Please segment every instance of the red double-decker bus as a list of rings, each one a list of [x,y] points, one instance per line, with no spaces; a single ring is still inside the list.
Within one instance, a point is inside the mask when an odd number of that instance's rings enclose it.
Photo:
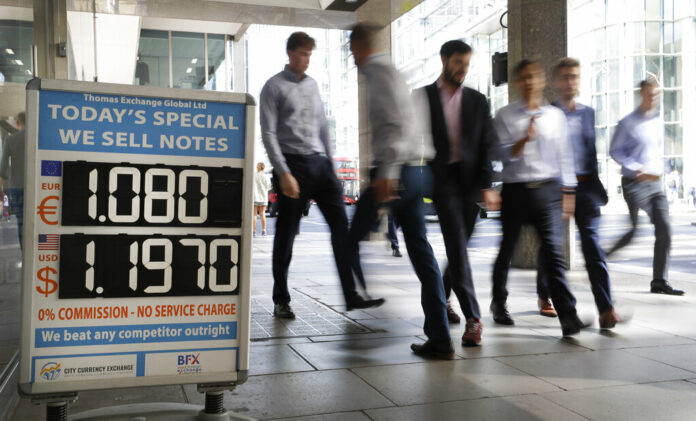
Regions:
[[[356,204],[359,194],[359,183],[358,176],[359,172],[357,159],[344,157],[334,157],[337,169],[337,175],[343,186],[344,204]]]

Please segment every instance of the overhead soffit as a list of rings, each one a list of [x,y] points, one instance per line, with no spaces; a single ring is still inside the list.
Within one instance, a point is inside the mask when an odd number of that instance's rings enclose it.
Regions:
[[[241,24],[261,24],[338,29],[347,29],[357,21],[356,10],[366,5],[381,4],[385,6],[377,8],[386,12],[384,18],[377,20],[391,21],[421,2],[423,0],[96,0],[97,12],[133,15],[145,17],[225,22],[233,22]],[[92,0],[67,0],[67,10],[92,12]]]

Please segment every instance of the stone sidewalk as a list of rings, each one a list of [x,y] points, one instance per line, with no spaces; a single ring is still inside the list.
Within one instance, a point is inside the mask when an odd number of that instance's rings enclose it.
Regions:
[[[381,308],[346,312],[332,257],[327,232],[303,232],[296,240],[290,279],[297,320],[288,322],[272,319],[270,255],[273,237],[258,237],[254,239],[251,367],[249,380],[224,398],[227,410],[264,420],[553,420],[694,420],[696,409],[696,282],[682,276],[673,283],[689,292],[684,298],[648,294],[649,277],[625,267],[619,271],[612,269],[614,296],[621,311],[633,314],[632,322],[609,332],[600,332],[596,325],[571,340],[562,339],[558,321],[537,315],[533,271],[511,270],[509,308],[517,324],[513,327],[495,326],[488,312],[490,277],[494,253],[491,249],[473,249],[471,256],[479,301],[483,312],[483,346],[463,349],[459,344],[464,325],[451,326],[457,354],[455,361],[427,361],[413,355],[408,345],[423,340],[419,284],[407,258],[393,258],[383,242],[370,242],[361,247],[371,295],[388,299]],[[117,390],[82,393],[78,401],[70,406],[70,414],[99,407],[129,403],[161,401],[203,403],[203,398],[192,385]],[[580,313],[596,318],[596,311],[584,268],[568,273]],[[43,419],[45,409],[22,400],[13,420]],[[430,238],[438,258],[445,257],[441,236],[430,223]]]

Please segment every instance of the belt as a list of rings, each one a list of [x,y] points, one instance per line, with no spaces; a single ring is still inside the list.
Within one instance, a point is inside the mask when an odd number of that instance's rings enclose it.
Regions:
[[[555,181],[554,179],[545,179],[547,180],[533,181],[534,182],[520,183],[521,184],[522,184],[524,188],[531,189],[536,189],[541,187],[549,183],[551,183]]]

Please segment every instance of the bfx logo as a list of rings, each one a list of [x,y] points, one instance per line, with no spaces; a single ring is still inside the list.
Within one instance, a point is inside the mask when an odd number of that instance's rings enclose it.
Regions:
[[[196,354],[178,355],[178,359],[177,372],[179,375],[186,374],[197,374],[202,372],[202,368],[200,364],[199,359],[200,353]]]
[[[200,364],[198,360],[200,353],[194,355],[193,354],[181,355],[178,356],[178,365],[191,365]]]
[[[60,375],[62,371],[60,363],[53,362],[49,362],[42,367],[40,371],[40,376],[44,378],[49,381],[56,380]]]

